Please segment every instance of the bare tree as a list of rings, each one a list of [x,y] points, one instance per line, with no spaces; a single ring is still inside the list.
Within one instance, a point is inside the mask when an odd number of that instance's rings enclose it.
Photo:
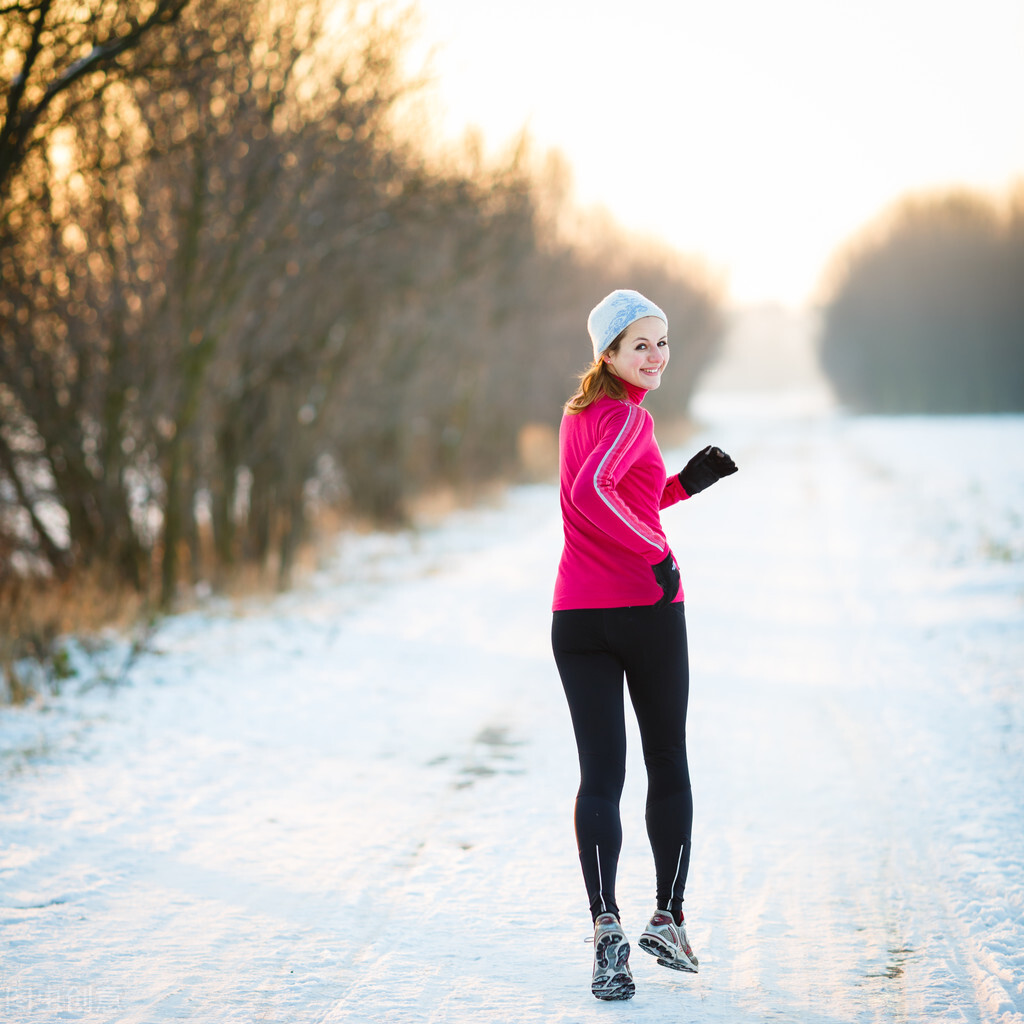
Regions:
[[[837,263],[825,312],[821,346],[823,364],[841,398],[853,408],[887,412],[973,412],[1024,410],[1024,236],[1020,194],[1003,205],[967,191],[903,201],[846,247]]]
[[[0,198],[6,194],[13,178],[33,149],[44,145],[61,119],[112,81],[144,73],[151,52],[140,61],[133,59],[147,37],[174,22],[191,0],[155,0],[124,3],[113,0],[93,0],[89,3],[70,3],[59,0],[9,0],[0,6],[0,51],[4,64],[5,87],[0,98]]]
[[[692,360],[677,396],[678,413],[717,332],[717,297],[704,282],[667,256],[614,237],[588,253],[556,238],[548,196],[541,193],[520,146],[500,166],[438,166],[394,130],[393,113],[408,84],[400,74],[401,22],[349,22],[343,48],[327,38],[318,5],[307,0],[212,0],[179,12],[151,52],[140,44],[133,67],[147,72],[96,80],[66,108],[48,141],[27,152],[15,178],[21,191],[0,219],[4,377],[0,380],[0,543],[60,572],[97,562],[167,606],[180,583],[205,578],[221,584],[240,564],[273,571],[283,584],[317,510],[327,507],[387,524],[405,521],[410,496],[441,484],[458,487],[515,472],[519,431],[529,422],[555,423],[586,348],[581,326],[596,297],[625,281],[659,296]]]

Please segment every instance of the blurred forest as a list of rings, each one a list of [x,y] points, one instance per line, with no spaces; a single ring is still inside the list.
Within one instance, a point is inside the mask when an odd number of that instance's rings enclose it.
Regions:
[[[524,439],[548,438],[590,350],[584,324],[590,307],[615,286],[638,287],[665,307],[672,325],[673,371],[656,405],[679,417],[722,329],[718,290],[699,270],[609,227],[567,234],[565,173],[555,156],[539,163],[523,139],[500,161],[485,162],[469,146],[445,155],[419,144],[431,126],[397,116],[416,85],[403,75],[404,19],[352,1],[344,10],[312,0],[0,0],[0,623],[0,659],[8,668],[25,653],[41,656],[77,606],[103,619],[127,608],[166,608],[199,581],[217,590],[247,580],[286,585],[302,546],[326,523],[404,524],[414,498],[442,487],[456,492],[522,473]]]
[[[902,201],[846,248],[833,272],[824,311],[821,341],[822,364],[840,400],[854,410],[890,413],[978,413],[1024,411],[1024,189],[1022,185],[1003,203],[964,191]]]

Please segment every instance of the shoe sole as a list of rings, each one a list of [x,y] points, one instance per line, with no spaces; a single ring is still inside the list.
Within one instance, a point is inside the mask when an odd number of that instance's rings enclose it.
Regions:
[[[656,957],[659,964],[674,970],[690,973],[698,973],[698,967],[685,957],[679,957],[673,947],[664,942],[659,936],[644,934],[639,938],[638,943],[644,951]]]
[[[627,1000],[635,995],[635,983],[628,970],[629,944],[622,933],[612,933],[602,935],[595,950],[595,971],[592,983],[592,993],[596,998],[606,1001]]]

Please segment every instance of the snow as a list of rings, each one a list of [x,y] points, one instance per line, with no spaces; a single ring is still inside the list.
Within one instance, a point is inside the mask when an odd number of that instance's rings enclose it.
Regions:
[[[664,514],[686,586],[692,667],[690,739],[696,813],[686,923],[702,967],[695,977],[667,971],[634,946],[635,1000],[603,1005],[590,996],[590,923],[571,828],[577,768],[570,723],[549,649],[549,601],[561,536],[555,488],[537,484],[418,533],[343,537],[336,558],[301,589],[273,600],[222,602],[167,620],[124,674],[125,650],[108,651],[107,682],[82,681],[41,707],[0,709],[0,1020],[7,1022],[383,1022],[796,1021],[826,1024],[879,1021],[1024,1022],[1024,418],[850,418],[806,400],[759,400],[750,395],[707,397],[699,407],[706,428],[669,462],[714,441],[734,455],[741,473]],[[633,942],[653,909],[653,868],[643,826],[644,774],[634,733],[628,765],[619,900]]]

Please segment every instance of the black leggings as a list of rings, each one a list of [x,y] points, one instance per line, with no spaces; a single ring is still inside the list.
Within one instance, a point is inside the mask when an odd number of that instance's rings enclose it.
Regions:
[[[692,805],[685,736],[689,678],[684,608],[682,602],[670,605],[555,611],[552,626],[552,649],[569,705],[579,756],[581,779],[575,807],[575,831],[592,916],[608,911],[618,914],[615,893],[616,871],[622,836],[619,805],[625,774],[626,738],[622,682],[624,675],[639,727],[648,780],[645,821],[655,861],[658,908],[680,913],[689,865]]]

